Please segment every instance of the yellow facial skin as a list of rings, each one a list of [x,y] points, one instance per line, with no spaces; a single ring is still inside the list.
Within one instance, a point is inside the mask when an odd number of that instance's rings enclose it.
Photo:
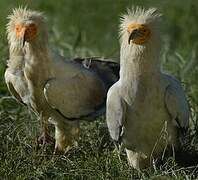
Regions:
[[[30,42],[34,39],[35,39],[35,38],[37,34],[37,27],[34,23],[26,25],[18,24],[15,26],[16,37],[19,38],[23,38],[23,35],[25,40],[25,41]]]
[[[129,25],[127,29],[128,33],[130,34],[128,44],[133,43],[138,45],[142,45],[146,43],[150,37],[151,33],[151,32],[148,26],[143,24],[133,23]]]

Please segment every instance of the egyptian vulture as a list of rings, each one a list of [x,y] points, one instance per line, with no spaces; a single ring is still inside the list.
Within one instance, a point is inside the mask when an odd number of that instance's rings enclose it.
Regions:
[[[24,104],[39,116],[44,124],[43,135],[43,141],[47,141],[47,122],[49,121],[55,125],[55,152],[65,150],[75,141],[79,134],[79,120],[87,120],[92,119],[104,113],[105,113],[106,97],[108,89],[113,83],[117,81],[119,74],[119,65],[116,63],[104,61],[87,59],[77,59],[65,61],[65,58],[55,54],[48,48],[48,35],[45,17],[39,12],[38,12],[21,8],[13,10],[14,11],[9,17],[9,21],[7,28],[9,47],[9,58],[5,75],[5,80],[10,93],[20,102]]]
[[[176,151],[181,145],[182,133],[188,128],[189,122],[189,111],[188,104],[181,86],[180,82],[172,76],[165,74],[160,71],[160,48],[161,44],[160,39],[159,25],[160,15],[154,7],[147,10],[137,7],[130,10],[121,18],[120,31],[120,42],[121,46],[120,53],[120,78],[109,90],[107,96],[107,103],[106,118],[109,131],[113,140],[120,141],[124,144],[126,151],[129,163],[134,169],[140,169],[148,167],[160,157],[167,146],[172,146]]]

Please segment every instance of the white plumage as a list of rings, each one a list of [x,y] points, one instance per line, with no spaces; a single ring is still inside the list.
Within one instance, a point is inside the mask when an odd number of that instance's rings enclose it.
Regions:
[[[9,46],[10,44],[10,58],[8,61],[8,67],[5,73],[5,80],[12,95],[19,101],[25,104],[34,111],[37,115],[41,117],[44,124],[47,124],[48,120],[55,125],[55,138],[56,142],[55,146],[55,150],[66,150],[79,135],[79,119],[93,118],[104,113],[105,108],[106,94],[108,89],[118,78],[119,65],[115,63],[96,60],[92,60],[88,67],[83,64],[86,64],[86,60],[82,59],[76,59],[72,61],[67,61],[62,57],[55,54],[48,48],[48,36],[45,17],[41,13],[25,9],[20,8],[14,10],[12,15],[9,18],[9,22],[7,27]],[[44,138],[46,137],[47,130],[45,126],[44,133]]]
[[[120,43],[121,41],[120,58],[121,63],[120,72],[120,79],[109,89],[107,97],[107,108],[106,117],[109,130],[111,137],[116,141],[121,140],[125,147],[130,165],[136,169],[148,167],[151,163],[162,155],[162,153],[167,146],[172,146],[176,149],[180,147],[181,144],[182,132],[188,128],[189,118],[189,108],[184,93],[180,84],[174,77],[165,74],[160,71],[160,43],[159,20],[161,15],[153,8],[147,10],[137,7],[130,10],[121,18],[120,33]]]

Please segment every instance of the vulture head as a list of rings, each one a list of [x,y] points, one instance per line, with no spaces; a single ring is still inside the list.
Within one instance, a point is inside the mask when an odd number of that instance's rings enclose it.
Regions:
[[[25,8],[18,8],[13,10],[12,14],[8,16],[9,21],[7,25],[7,29],[8,39],[9,44],[14,44],[18,46],[23,47],[26,43],[29,44],[39,44],[37,43],[43,44],[47,43],[47,29],[45,24],[46,20],[45,19],[40,12],[32,11]]]
[[[126,60],[130,61],[129,62],[133,59],[137,62],[143,62],[142,64],[146,65],[145,69],[151,65],[152,66],[158,63],[155,61],[158,61],[159,57],[161,40],[160,39],[159,21],[161,16],[155,8],[150,8],[146,10],[144,8],[136,7],[137,8],[128,9],[126,14],[125,14],[121,17],[120,28],[120,33],[121,53],[120,51],[121,57],[121,65],[122,63],[122,58],[124,63],[126,64]]]
[[[153,44],[160,40],[159,31],[159,21],[161,16],[155,8],[151,8],[147,10],[144,9],[139,7],[135,7],[137,8],[128,9],[126,14],[125,14],[121,17],[120,30],[120,35],[121,43],[125,43],[129,46],[145,46],[150,44],[153,43]]]

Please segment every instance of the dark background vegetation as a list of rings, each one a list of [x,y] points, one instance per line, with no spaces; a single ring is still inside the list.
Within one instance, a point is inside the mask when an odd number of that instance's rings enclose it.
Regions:
[[[119,155],[110,141],[108,135],[105,123],[104,117],[91,124],[83,124],[81,136],[78,147],[74,148],[66,154],[52,158],[53,147],[51,146],[37,148],[36,138],[39,133],[40,124],[39,120],[26,109],[10,98],[4,80],[3,75],[8,57],[8,47],[6,37],[5,26],[7,22],[6,16],[11,13],[13,8],[27,5],[27,7],[44,12],[48,19],[48,28],[51,47],[66,57],[75,57],[80,56],[84,57],[95,56],[99,56],[111,58],[116,61],[119,57],[118,25],[120,15],[133,5],[139,5],[145,7],[157,7],[163,14],[161,25],[163,44],[161,55],[162,66],[163,70],[176,76],[183,83],[192,112],[190,130],[189,134],[190,138],[190,145],[197,149],[197,136],[198,90],[197,76],[198,74],[197,62],[198,38],[198,0],[166,0],[162,1],[158,0],[0,0],[0,91],[0,179],[131,179],[139,178],[146,179],[194,179],[197,177],[196,168],[185,168],[177,166],[170,160],[162,167],[152,170],[148,170],[141,173],[134,172],[127,164],[126,156],[123,152]]]

